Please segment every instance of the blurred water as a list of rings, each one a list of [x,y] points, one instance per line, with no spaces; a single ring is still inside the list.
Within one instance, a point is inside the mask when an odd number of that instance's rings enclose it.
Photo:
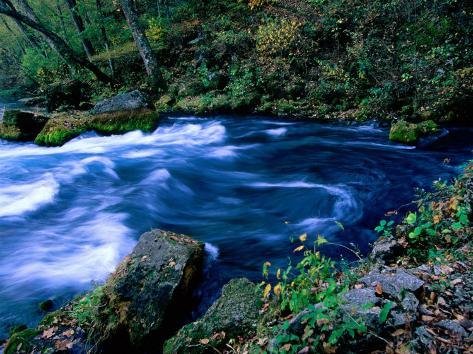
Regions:
[[[323,125],[306,122],[286,122],[254,117],[239,118],[217,117],[206,119],[191,117],[165,118],[153,135],[134,131],[122,136],[100,137],[90,132],[59,148],[50,148],[0,141],[0,316],[0,338],[12,324],[35,324],[41,316],[37,303],[52,297],[58,304],[104,280],[122,258],[130,252],[141,232],[157,227],[190,234],[206,243],[212,262],[201,293],[204,298],[210,296],[229,278],[243,275],[258,280],[262,262],[270,260],[276,265],[284,265],[291,254],[290,236],[308,232],[312,239],[319,233],[336,242],[357,244],[364,253],[376,236],[372,230],[383,213],[411,200],[414,187],[429,187],[433,179],[451,177],[459,171],[459,165],[472,157],[473,131],[465,129],[453,129],[443,137],[416,149],[390,143],[387,138],[388,131],[371,126],[343,126]],[[331,247],[324,252],[337,257],[343,250]],[[346,227],[343,232],[335,222],[340,222]],[[450,159],[450,164],[442,163],[446,157]]]

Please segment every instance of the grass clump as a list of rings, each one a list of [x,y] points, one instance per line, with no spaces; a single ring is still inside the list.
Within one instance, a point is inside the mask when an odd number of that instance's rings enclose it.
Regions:
[[[5,354],[12,354],[20,352],[29,352],[31,346],[30,344],[33,338],[38,335],[40,331],[36,329],[32,329],[28,328],[13,334],[8,341],[4,351]]]
[[[150,110],[141,110],[137,111],[124,111],[102,114],[91,116],[88,120],[88,128],[102,134],[108,135],[113,134],[120,134],[135,130],[140,130],[144,132],[151,132],[157,127],[159,116],[157,112]]]

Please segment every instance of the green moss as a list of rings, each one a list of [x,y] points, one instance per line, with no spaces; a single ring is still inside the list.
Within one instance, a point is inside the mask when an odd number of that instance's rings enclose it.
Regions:
[[[3,124],[0,124],[0,137],[1,139],[10,140],[21,140],[21,131],[17,128],[15,126],[11,126]]]
[[[162,95],[155,103],[156,110],[159,112],[168,111],[172,109],[173,98],[169,95]]]
[[[37,329],[26,329],[22,331],[17,332],[12,335],[8,341],[4,351],[5,354],[13,354],[19,352],[29,352],[31,348],[31,343],[32,339],[40,333]]]
[[[390,140],[402,143],[411,145],[416,143],[418,139],[418,135],[417,124],[409,123],[403,120],[394,123],[391,127],[389,137]]]
[[[146,132],[151,132],[156,128],[160,114],[151,110],[141,110],[139,111],[127,111],[108,113],[92,116],[88,121],[88,128],[89,128],[103,134],[120,134],[135,130],[140,130]]]
[[[95,322],[99,307],[102,301],[104,293],[103,291],[103,287],[97,287],[92,291],[87,293],[83,296],[73,301],[69,310],[68,309],[68,314],[71,318],[75,319],[80,326],[91,326]]]
[[[436,133],[438,130],[438,125],[432,120],[428,120],[423,122],[422,122],[417,125],[417,130],[420,136],[421,135],[427,135]]]
[[[70,116],[58,116],[50,119],[43,129],[38,135],[35,140],[36,144],[44,146],[61,146],[86,131],[87,125],[85,118],[81,118]]]

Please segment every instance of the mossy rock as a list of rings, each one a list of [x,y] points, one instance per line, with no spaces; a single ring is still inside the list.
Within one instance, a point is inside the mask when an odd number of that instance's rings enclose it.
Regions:
[[[4,112],[2,123],[0,125],[0,138],[10,140],[27,141],[34,140],[43,128],[49,119],[49,117],[43,116],[32,112],[28,112],[17,110],[9,110]]]
[[[87,130],[87,123],[86,119],[72,116],[63,115],[51,118],[35,139],[36,144],[44,146],[62,146],[62,145],[78,136]]]
[[[404,144],[413,145],[417,142],[419,137],[417,129],[417,125],[413,123],[409,123],[403,120],[394,123],[391,127],[389,135],[389,139],[393,141],[399,142]]]
[[[106,135],[113,134],[121,134],[135,130],[140,130],[146,132],[151,132],[156,128],[159,120],[159,113],[152,110],[145,109],[143,110],[135,110],[106,113],[91,116],[88,120],[88,128],[90,129]]]
[[[246,278],[232,280],[223,287],[221,297],[213,304],[202,318],[195,322],[185,326],[178,332],[176,336],[165,342],[164,349],[164,354],[193,353],[214,353],[216,349],[224,349],[229,340],[239,337],[249,337],[256,332],[259,316],[260,304],[258,298],[256,285],[252,283]]]
[[[418,124],[406,122],[403,119],[392,124],[389,136],[390,140],[398,142],[409,145],[415,145],[420,137],[436,133],[438,130],[438,126],[434,121],[430,120],[425,121]]]
[[[127,348],[131,351],[144,351],[163,346],[164,339],[170,336],[176,330],[185,311],[189,310],[190,296],[196,281],[200,276],[202,269],[204,250],[204,245],[187,236],[159,230],[154,230],[142,235],[137,245],[133,251],[121,264],[103,287],[103,294],[95,316],[94,331],[100,334],[101,338],[97,338],[98,345],[103,347],[105,351],[114,352]]]

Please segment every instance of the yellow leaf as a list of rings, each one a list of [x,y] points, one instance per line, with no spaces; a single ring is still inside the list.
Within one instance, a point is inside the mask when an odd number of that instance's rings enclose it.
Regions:
[[[271,285],[269,284],[267,284],[264,290],[263,295],[264,298],[268,297],[269,294],[271,290]]]
[[[273,291],[276,296],[279,297],[281,293],[282,287],[281,289],[281,284],[279,283],[274,287]]]
[[[294,252],[298,252],[303,250],[304,249],[304,245],[302,245],[294,249]]]
[[[276,275],[277,279],[280,279],[281,273],[281,269],[278,269]]]
[[[307,233],[305,233],[299,236],[299,240],[302,242],[305,242],[307,238]]]

